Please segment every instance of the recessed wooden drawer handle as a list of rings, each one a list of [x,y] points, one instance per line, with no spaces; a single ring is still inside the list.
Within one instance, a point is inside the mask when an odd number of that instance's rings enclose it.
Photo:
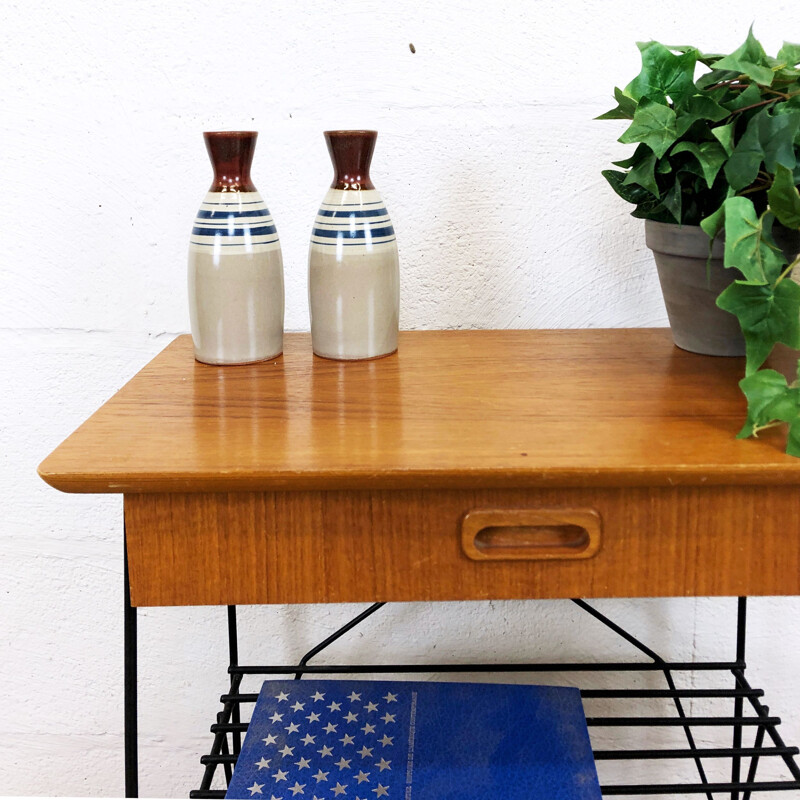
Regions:
[[[557,509],[478,509],[470,511],[462,519],[462,545],[464,553],[473,560],[532,560],[583,559],[590,558],[597,554],[601,541],[601,517],[594,509]]]

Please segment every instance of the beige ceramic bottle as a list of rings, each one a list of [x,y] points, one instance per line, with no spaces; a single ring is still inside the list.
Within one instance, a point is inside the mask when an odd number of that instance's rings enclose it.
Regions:
[[[281,248],[274,222],[266,205],[250,179],[250,170],[257,132],[208,132],[203,135],[214,169],[214,181],[196,217],[190,242],[188,278],[190,318],[196,360],[211,364],[239,364],[267,360],[278,356],[282,351],[284,312],[284,284]]]
[[[376,131],[329,131],[324,133],[335,170],[334,181],[324,198],[314,224],[309,253],[309,299],[313,350],[316,355],[332,359],[351,360],[375,358],[391,354],[397,349],[399,321],[399,265],[395,233],[383,200],[370,181],[369,169],[377,135]]]

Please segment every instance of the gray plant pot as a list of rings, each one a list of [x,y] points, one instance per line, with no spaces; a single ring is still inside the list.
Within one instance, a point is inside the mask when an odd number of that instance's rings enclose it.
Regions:
[[[707,235],[699,226],[680,225],[645,220],[646,245],[653,251],[674,342],[681,349],[702,354],[720,356],[743,356],[746,350],[737,317],[716,307],[716,297],[734,280],[741,277],[737,270],[723,268],[724,241],[720,235],[714,242],[711,261],[707,269],[709,242]],[[800,237],[794,232],[776,227],[774,231],[777,243],[792,260],[800,247]]]

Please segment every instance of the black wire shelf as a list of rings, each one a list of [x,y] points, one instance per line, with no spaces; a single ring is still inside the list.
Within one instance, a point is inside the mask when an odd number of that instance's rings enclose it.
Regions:
[[[634,776],[645,762],[673,762],[682,777],[681,764],[690,764],[695,778],[686,782],[602,782],[602,796],[704,796],[708,799],[750,800],[759,793],[790,793],[790,797],[800,798],[799,748],[786,745],[778,730],[781,720],[762,701],[765,692],[750,685],[745,676],[746,598],[738,599],[736,660],[728,662],[669,662],[582,600],[572,601],[651,659],[643,662],[359,665],[309,665],[310,660],[386,604],[375,603],[311,650],[295,665],[239,665],[236,607],[227,607],[230,660],[228,689],[221,697],[222,708],[210,729],[214,736],[210,752],[199,759],[205,768],[200,787],[190,793],[190,798],[224,798],[227,789],[219,787],[218,767],[228,786],[248,726],[249,712],[259,694],[241,690],[244,679],[288,675],[299,681],[304,675],[354,675],[436,673],[548,673],[548,678],[557,675],[590,675],[600,673],[661,673],[667,688],[580,688],[599,772],[603,764],[618,764],[626,779]],[[614,713],[588,714],[590,704],[596,703],[622,709],[633,700],[641,702],[667,701],[675,713],[654,715]],[[603,730],[626,728],[637,745],[644,744],[643,737],[673,739],[655,746],[617,747],[623,737],[615,736],[614,747],[604,747]],[[720,729],[730,729],[730,747],[697,743],[701,735],[720,736]],[[687,712],[683,701],[703,703],[703,713]],[[699,676],[713,685],[701,688],[689,685]],[[705,713],[712,704],[723,705],[727,713]],[[676,731],[683,743],[675,742]]]

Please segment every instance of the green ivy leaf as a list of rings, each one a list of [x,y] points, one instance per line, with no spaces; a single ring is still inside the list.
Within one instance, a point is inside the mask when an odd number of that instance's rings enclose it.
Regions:
[[[767,109],[751,118],[745,131],[725,166],[725,173],[731,186],[738,191],[750,185],[757,177],[761,164],[764,163],[767,171],[774,172],[779,163],[793,170],[797,162],[793,142],[800,126],[800,113],[773,115]]]
[[[717,306],[737,316],[745,339],[746,351],[746,376],[752,375],[765,361],[776,343],[781,342],[793,348],[800,349],[800,286],[789,280],[783,280],[774,287],[745,281],[736,281],[724,290],[717,299]]]
[[[627,169],[645,159],[653,152],[651,150],[647,145],[639,144],[633,154],[633,155],[626,159],[619,161],[611,162],[616,166],[620,167],[622,169]]]
[[[771,369],[765,369],[757,372],[741,380],[739,385],[747,399],[748,408],[747,419],[743,428],[738,434],[738,438],[747,438],[751,436],[757,436],[758,432],[776,421],[793,422],[800,420],[800,390],[791,388],[787,384],[786,378],[780,373]]]
[[[680,224],[682,221],[681,212],[682,214],[682,187],[679,179],[676,178],[675,182],[668,192],[667,192],[662,201],[664,207],[671,215],[676,223]]]
[[[601,174],[605,177],[615,192],[624,200],[630,203],[637,205],[653,199],[651,194],[643,188],[637,185],[625,184],[626,173],[614,170],[604,170]]]
[[[792,171],[782,165],[778,165],[773,183],[767,193],[770,210],[784,226],[794,229],[800,229],[800,194],[795,184]]]
[[[687,152],[692,154],[700,164],[707,186],[711,188],[719,171],[727,159],[727,155],[721,144],[717,142],[704,142],[699,145],[689,141],[677,143],[669,153],[674,154]]]
[[[725,243],[724,266],[738,268],[749,282],[760,284],[775,282],[787,261],[773,240],[772,233],[773,215],[766,211],[759,219],[752,201],[744,197],[731,197],[725,201]]]
[[[698,119],[702,119],[714,121],[721,121],[730,115],[730,111],[722,106],[707,94],[697,94],[689,97],[682,106],[688,114]]]
[[[762,46],[754,36],[751,26],[746,40],[735,52],[713,63],[714,69],[728,70],[747,75],[751,79],[762,85],[770,86],[774,76],[773,71],[769,64],[766,54]]]
[[[712,135],[717,139],[724,149],[727,155],[729,155],[733,152],[734,146],[733,141],[734,137],[735,121],[726,125],[713,128],[711,130]]]
[[[764,162],[768,172],[774,173],[780,164],[792,170],[797,163],[797,159],[794,147],[794,141],[800,128],[800,112],[789,113],[780,115],[774,115],[768,112],[762,112],[758,115],[760,135],[764,151]]]
[[[772,106],[774,116],[778,116],[786,114],[791,114],[800,112],[800,96],[796,95],[787,100],[779,102]],[[795,143],[796,145],[798,143],[796,138]],[[800,78],[800,73],[797,77]]]
[[[733,94],[731,98],[722,104],[731,111],[737,110],[751,106],[758,102],[762,99],[760,91],[756,84],[751,84],[744,90]]]
[[[795,420],[789,427],[786,452],[789,455],[796,457],[800,457],[800,421]]]
[[[777,58],[778,62],[790,67],[793,67],[800,63],[800,44],[793,44],[788,42],[784,42],[782,47],[778,52]]]
[[[644,43],[637,43],[641,53],[642,67],[640,74],[627,86],[625,92],[637,100],[646,97],[664,102],[668,96],[677,101],[695,92],[694,72],[698,54],[697,50],[693,48],[677,55],[658,42],[652,41]]]
[[[723,203],[716,211],[706,217],[700,222],[700,226],[710,239],[710,247],[717,235],[724,228],[725,212],[725,204]]]
[[[658,158],[662,158],[677,137],[676,122],[676,114],[674,110],[668,107],[644,97],[636,110],[632,123],[618,140],[623,143],[643,142],[653,150]]]
[[[633,98],[626,94],[616,86],[614,89],[614,96],[618,103],[617,107],[595,118],[596,120],[619,119],[628,119],[632,121],[637,103]]]
[[[655,177],[655,168],[657,160],[656,154],[651,151],[649,156],[637,165],[632,167],[628,173],[624,181],[624,185],[636,184],[648,190],[653,196],[658,197],[660,193]]]

